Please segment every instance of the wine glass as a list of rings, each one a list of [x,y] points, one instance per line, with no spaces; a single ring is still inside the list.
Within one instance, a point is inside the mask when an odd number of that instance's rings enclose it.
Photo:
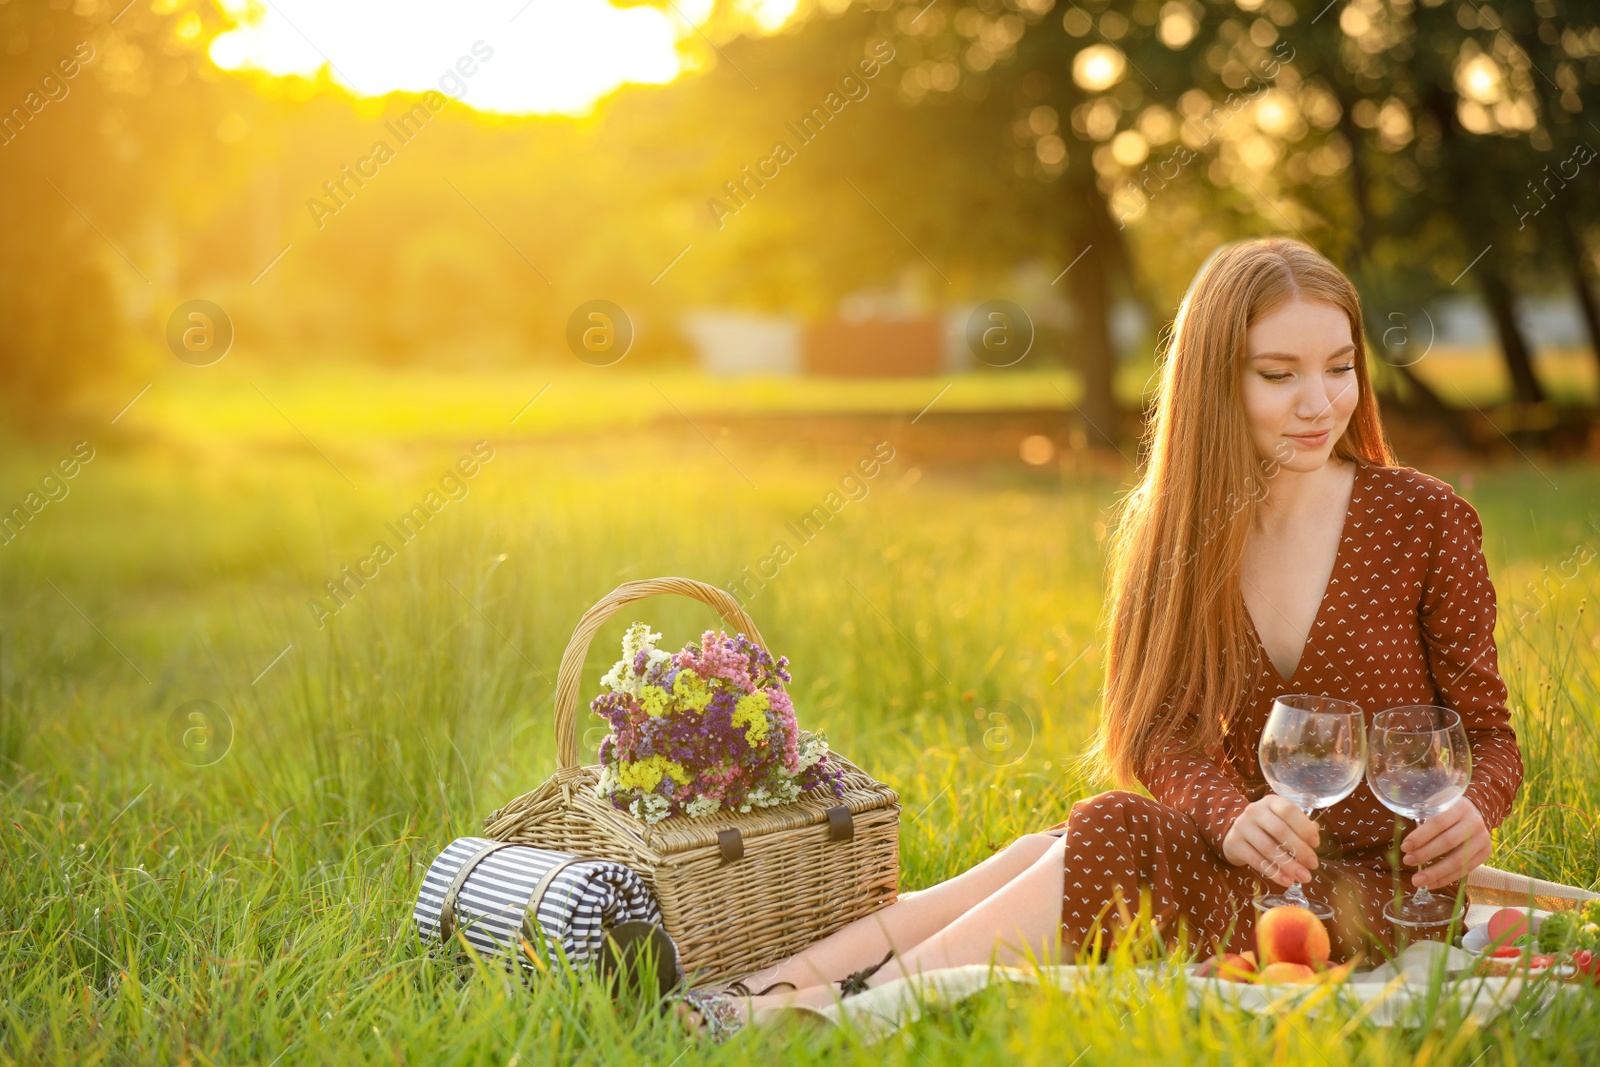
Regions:
[[[1462,796],[1471,778],[1471,750],[1459,714],[1448,708],[1431,705],[1412,705],[1387,709],[1374,716],[1369,741],[1368,782],[1376,798],[1388,809],[1418,823],[1447,809]],[[1390,902],[1384,913],[1391,923],[1403,927],[1435,926],[1456,919],[1454,898],[1436,897],[1423,885],[1408,900]]]
[[[1366,734],[1363,712],[1357,704],[1336,698],[1305,694],[1286,694],[1276,697],[1257,748],[1264,778],[1276,793],[1287,798],[1309,817],[1316,808],[1330,806],[1352,794],[1366,770]],[[1325,921],[1334,917],[1331,905],[1308,898],[1297,881],[1286,892],[1267,895],[1255,901],[1261,911],[1284,904],[1306,908]]]

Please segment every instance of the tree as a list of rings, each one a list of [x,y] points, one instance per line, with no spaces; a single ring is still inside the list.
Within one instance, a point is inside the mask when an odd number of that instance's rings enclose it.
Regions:
[[[213,73],[196,43],[219,18],[208,5],[174,2],[157,14],[143,6],[80,16],[46,0],[18,0],[0,7],[0,36],[23,49],[0,70],[0,222],[7,238],[0,249],[0,372],[7,384],[0,401],[18,424],[36,428],[57,413],[77,387],[117,367],[125,335],[121,306],[149,300],[161,281],[161,261],[141,238],[179,195],[170,179],[194,129],[208,129],[213,95],[192,91],[194,82]]]

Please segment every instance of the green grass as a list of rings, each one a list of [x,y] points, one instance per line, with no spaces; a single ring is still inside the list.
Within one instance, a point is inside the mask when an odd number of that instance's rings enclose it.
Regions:
[[[587,434],[523,432],[523,422],[595,426],[603,407],[572,411],[555,389],[512,430],[507,421],[549,379],[503,382],[484,397],[438,384],[439,420],[369,377],[318,390],[253,378],[328,456],[326,460],[237,378],[187,379],[168,373],[96,446],[99,454],[0,556],[0,1061],[26,1063],[672,1063],[685,1042],[647,1014],[614,1011],[592,988],[549,983],[527,993],[489,971],[459,971],[419,953],[409,913],[420,876],[437,850],[555,769],[550,700],[557,661],[578,615],[623,579],[678,573],[724,584],[763,556],[866,448],[782,450],[753,441],[724,442],[727,459],[694,435],[665,440],[619,427]],[[1062,770],[1094,726],[1103,518],[1125,478],[1003,466],[918,471],[902,456],[748,603],[773,650],[792,658],[800,719],[902,794],[902,888],[918,888],[963,870],[1013,838],[1063,818],[1074,800],[1104,788]],[[1124,972],[1085,993],[995,988],[872,1049],[763,1034],[679,1060],[881,1063],[1404,1063],[1593,1062],[1600,1047],[1600,993],[1531,1020],[1509,1015],[1480,1030],[1437,1011],[1431,1028],[1381,1029],[1348,1014],[1260,1019],[1217,1006],[1191,1010],[1178,987],[1136,992]],[[1529,774],[1491,862],[1585,886],[1596,884],[1600,795],[1600,631],[1591,608],[1600,561],[1560,570],[1578,544],[1600,549],[1600,471],[1540,463],[1471,471],[1501,605],[1500,648]],[[454,503],[321,630],[307,602],[482,436],[498,451]],[[209,767],[184,764],[171,736],[174,711],[195,699],[214,701],[232,722],[232,749]],[[644,616],[678,643],[713,622],[709,609],[661,600],[612,620],[589,654],[583,689],[591,693],[628,620]],[[972,701],[1011,701],[1032,728],[1003,767],[978,758],[962,728]],[[7,447],[0,501],[9,508],[73,442]],[[1462,487],[1464,470],[1434,470]]]
[[[1043,361],[1006,369],[891,379],[835,379],[761,376],[715,379],[688,370],[637,366],[593,369],[571,361],[512,370],[414,367],[381,371],[353,363],[281,368],[265,355],[244,350],[206,368],[176,366],[167,353],[145,353],[148,374],[102,384],[81,403],[79,414],[97,426],[124,407],[147,383],[152,386],[118,423],[124,432],[202,448],[302,448],[302,433],[325,448],[348,449],[379,465],[387,458],[377,447],[397,440],[438,442],[483,436],[523,439],[639,427],[656,420],[740,413],[919,413],[936,400],[936,412],[1060,409],[1081,401],[1081,383],[1057,363]],[[1440,347],[1417,362],[1415,371],[1453,406],[1491,408],[1511,396],[1503,365],[1490,351]],[[1536,367],[1552,396],[1561,403],[1593,407],[1597,400],[1596,365],[1587,349],[1540,351]],[[1133,408],[1156,387],[1153,363],[1147,354],[1120,364],[1114,384],[1121,403]],[[548,386],[549,394],[511,423]]]
[[[1416,361],[1414,369],[1440,396],[1445,403],[1460,407],[1471,403],[1485,408],[1505,401],[1511,394],[1510,378],[1501,359],[1491,351],[1439,346]],[[1597,399],[1597,367],[1593,354],[1586,348],[1542,349],[1535,354],[1535,370],[1551,399],[1558,403],[1593,408]]]

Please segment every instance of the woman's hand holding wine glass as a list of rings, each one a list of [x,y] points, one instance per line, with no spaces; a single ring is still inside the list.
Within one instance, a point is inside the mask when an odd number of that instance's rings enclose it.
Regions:
[[[1247,867],[1285,888],[1310,878],[1318,863],[1314,850],[1320,843],[1320,828],[1308,815],[1278,794],[1269,794],[1248,805],[1234,822],[1223,842],[1223,857],[1231,864]]]
[[[1413,876],[1412,885],[1434,889],[1459,880],[1487,861],[1492,851],[1490,832],[1479,809],[1464,796],[1442,812],[1421,823],[1401,840],[1402,862],[1406,867],[1421,868]]]
[[[1444,827],[1423,835],[1422,828],[1464,802],[1463,794],[1471,779],[1471,748],[1459,715],[1449,708],[1431,705],[1412,705],[1388,709],[1374,716],[1369,747],[1368,782],[1377,800],[1392,811],[1419,824],[1406,839],[1421,837],[1423,844],[1409,847],[1426,856],[1434,850],[1426,844],[1444,832],[1446,841],[1472,833],[1472,820],[1464,811],[1449,817]],[[1389,904],[1384,913],[1393,924],[1406,928],[1431,928],[1448,922],[1457,915],[1455,899],[1432,896],[1429,883],[1436,881],[1432,877],[1412,879],[1419,887],[1411,898]]]
[[[1263,776],[1274,791],[1300,812],[1306,824],[1312,811],[1338,803],[1353,792],[1366,771],[1366,738],[1363,712],[1357,704],[1335,698],[1308,694],[1285,694],[1275,700],[1257,749]],[[1329,904],[1306,897],[1297,880],[1293,880],[1285,893],[1257,897],[1254,905],[1261,911],[1286,904],[1306,908],[1325,921],[1335,914]]]

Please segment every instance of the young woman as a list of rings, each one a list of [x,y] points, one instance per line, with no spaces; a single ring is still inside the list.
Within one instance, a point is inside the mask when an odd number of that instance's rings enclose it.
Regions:
[[[1491,854],[1490,831],[1508,815],[1523,774],[1492,638],[1496,612],[1476,511],[1443,481],[1395,463],[1371,392],[1358,294],[1335,265],[1298,240],[1273,238],[1225,244],[1203,264],[1182,301],[1166,353],[1143,478],[1121,504],[1110,552],[1103,718],[1088,764],[1124,787],[1142,782],[1151,798],[1121,788],[1079,801],[1066,821],[1020,840],[972,869],[860,919],[757,977],[732,987],[741,997],[698,997],[676,1006],[692,1027],[710,1021],[716,1038],[784,1006],[819,1007],[866,984],[952,965],[1073,960],[1125,932],[1142,888],[1148,891],[1155,928],[1169,945],[1182,936],[1204,948],[1253,943],[1255,894],[1313,878],[1313,894],[1333,903],[1332,949],[1335,960],[1395,942],[1381,908],[1403,887],[1401,867],[1414,868],[1409,885],[1451,888]],[[1420,826],[1390,814],[1364,786],[1314,820],[1269,790],[1260,773],[1256,748],[1274,698],[1282,693],[1314,693],[1355,701],[1369,714],[1405,704],[1444,704],[1460,713],[1473,751],[1472,781],[1463,799]]]

